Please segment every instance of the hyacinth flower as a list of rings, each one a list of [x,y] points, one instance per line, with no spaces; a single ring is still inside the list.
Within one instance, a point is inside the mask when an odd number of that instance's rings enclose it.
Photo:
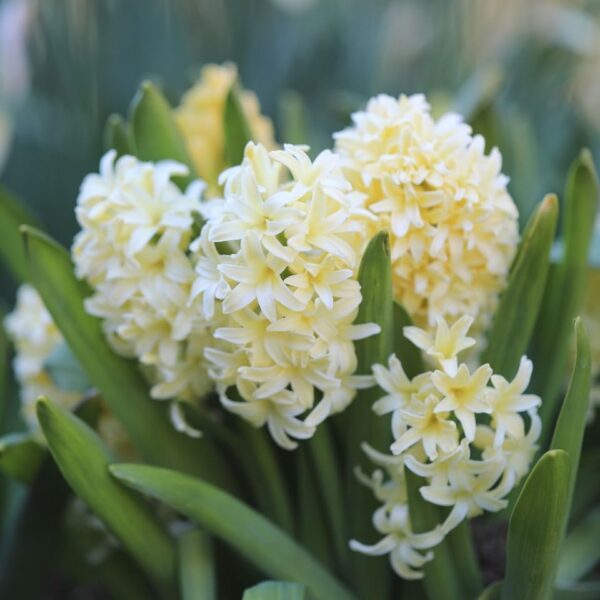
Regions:
[[[234,67],[209,67],[174,111],[154,86],[144,83],[123,129],[116,133],[96,172],[83,179],[75,207],[79,227],[69,256],[45,235],[27,226],[23,231],[26,253],[13,243],[22,220],[0,200],[0,209],[14,234],[0,239],[0,253],[23,275],[15,256],[27,265],[30,287],[21,288],[16,311],[5,320],[16,350],[15,367],[33,437],[1,442],[0,468],[7,448],[25,457],[32,439],[43,440],[51,455],[41,467],[18,471],[36,498],[45,481],[69,487],[112,535],[100,544],[88,542],[81,556],[93,556],[98,572],[124,554],[130,567],[119,571],[129,584],[138,574],[161,597],[241,597],[247,560],[273,581],[247,594],[276,590],[322,599],[411,597],[414,588],[393,579],[411,580],[427,598],[476,598],[495,589],[503,598],[545,598],[576,580],[565,529],[574,495],[589,394],[589,350],[581,322],[576,323],[577,353],[570,385],[561,407],[560,392],[545,381],[544,372],[562,369],[560,348],[578,307],[575,261],[585,261],[586,237],[572,211],[592,212],[597,196],[593,169],[585,153],[574,167],[568,204],[566,257],[548,279],[550,249],[556,228],[556,198],[546,198],[519,237],[517,209],[508,192],[498,150],[486,153],[484,140],[454,113],[435,120],[424,96],[374,97],[335,138],[334,148],[314,155],[304,146],[274,143],[270,123],[260,114],[256,100],[237,85]],[[471,529],[509,528],[503,580],[487,590]],[[102,397],[139,464],[115,464],[123,454],[109,434],[116,431],[84,413],[92,391]],[[15,597],[18,553],[8,544],[9,570],[0,565],[0,596]],[[212,553],[211,537],[225,541],[238,553]],[[61,375],[67,368],[83,382],[75,391]],[[159,511],[143,497],[150,496],[171,509]]]

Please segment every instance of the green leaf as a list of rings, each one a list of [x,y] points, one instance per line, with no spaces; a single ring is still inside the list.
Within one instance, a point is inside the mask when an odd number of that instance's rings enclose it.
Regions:
[[[406,374],[411,378],[425,371],[422,355],[420,350],[404,337],[403,331],[404,327],[413,325],[412,320],[402,305],[394,301],[394,352],[399,359]]]
[[[2,551],[0,557],[0,598],[14,599],[41,598],[49,575],[57,559],[56,547],[60,534],[61,522],[70,494],[69,490],[51,457],[47,453],[42,463],[5,535],[2,539]]]
[[[483,579],[478,560],[471,531],[470,520],[465,520],[452,530],[446,537],[461,583],[467,597],[474,598],[478,596],[483,588]]]
[[[182,600],[212,600],[217,598],[216,591],[216,581],[212,542],[208,535],[203,531],[196,529],[183,533],[178,539],[179,557],[179,575]]]
[[[497,581],[499,582],[495,582],[489,586],[479,595],[478,600],[500,600],[501,596],[502,588],[502,581]]]
[[[392,441],[389,420],[376,415],[372,409],[373,403],[383,394],[378,387],[359,391],[353,401],[344,414],[342,422],[345,429],[347,465],[346,471],[347,485],[346,494],[347,514],[352,516],[349,522],[349,537],[367,543],[375,534],[371,519],[377,503],[372,491],[358,481],[354,471],[358,467],[367,473],[373,466],[360,447],[364,441],[378,450],[386,451]],[[371,239],[361,261],[358,276],[363,298],[354,324],[375,323],[381,327],[381,333],[355,342],[358,365],[356,372],[360,374],[371,374],[371,368],[374,363],[386,364],[393,349],[394,316],[391,265],[387,232],[381,232]],[[355,586],[364,597],[387,597],[391,576],[389,566],[384,558],[375,558],[351,553],[351,568]]]
[[[570,458],[563,450],[550,450],[540,458],[529,475],[516,503],[510,519],[507,544],[507,566],[501,597],[505,600],[543,600],[551,597],[552,590],[564,527],[568,517],[568,490],[570,475]]]
[[[73,354],[66,343],[60,342],[47,358],[44,364],[44,368],[56,386],[60,389],[66,391],[78,391],[83,393],[91,387],[88,379],[83,371],[79,362]]]
[[[533,340],[532,357],[535,366],[531,388],[544,399],[540,411],[543,424],[542,436],[546,442],[551,429],[549,425],[555,417],[558,407],[558,397],[563,382],[573,319],[579,312],[587,279],[588,258],[598,201],[598,184],[591,154],[585,149],[571,167],[567,184],[563,232],[564,250],[562,259],[550,272],[541,310]]]
[[[4,313],[0,309],[0,431],[2,431],[4,426],[5,416],[7,404],[7,397],[9,393],[10,369],[10,344],[2,324],[4,320]]]
[[[44,457],[45,452],[43,447],[30,434],[18,433],[14,433],[3,436],[0,440],[0,468],[5,474],[14,479],[23,483],[28,484],[32,482],[37,472]]]
[[[104,132],[104,145],[106,150],[114,149],[119,157],[125,155],[134,153],[128,124],[124,118],[117,114],[111,114],[107,120]]]
[[[600,449],[588,449],[581,457],[572,502],[570,519],[572,524],[581,519],[595,503],[600,496],[600,479],[597,475],[600,471]]]
[[[234,497],[205,482],[174,471],[143,465],[124,465],[112,465],[110,469],[114,476],[128,486],[158,499],[194,521],[211,533],[227,542],[268,575],[278,579],[296,581],[305,585],[313,598],[326,600],[333,599],[342,600],[354,597],[304,549],[279,528],[255,511]]]
[[[520,247],[509,277],[508,285],[501,298],[488,338],[488,343],[481,360],[490,364],[496,373],[501,374],[510,379],[515,375],[521,356],[525,354],[533,331],[544,291],[548,271],[550,251],[556,228],[558,213],[558,202],[556,196],[548,195],[542,202],[526,227]]]
[[[174,181],[183,189],[189,183],[196,178],[196,172],[187,150],[185,142],[175,121],[171,107],[158,89],[151,82],[147,81],[141,84],[140,88],[132,102],[130,113],[131,130],[136,156],[141,159],[147,161],[174,160],[189,167],[189,175],[175,178]]]
[[[572,583],[589,573],[600,561],[600,543],[600,509],[596,509],[584,519],[569,533],[564,542],[559,562],[557,576],[558,585],[564,585]]]
[[[576,356],[570,383],[555,428],[550,448],[564,450],[568,455],[571,462],[571,472],[568,489],[568,495],[567,514],[570,515],[573,493],[575,486],[586,423],[591,382],[591,368],[590,345],[580,318],[576,318],[574,326],[576,338]]]
[[[464,600],[465,594],[461,582],[459,573],[454,563],[450,546],[446,538],[434,548],[434,559],[423,566],[424,575],[423,584],[429,599],[434,600],[441,598],[445,600]],[[404,470],[406,478],[410,519],[413,531],[419,533],[430,531],[443,522],[444,516],[441,509],[422,498],[419,490],[426,482],[406,468]]]
[[[35,224],[36,220],[25,207],[4,189],[0,186],[0,257],[9,268],[16,279],[21,282],[29,280],[29,270],[19,230],[22,224]]]
[[[0,567],[0,598],[40,598],[50,573],[57,559],[57,540],[60,539],[61,526],[70,495],[70,491],[50,454],[44,450],[44,457],[29,487],[21,500],[5,534],[0,539],[1,544]],[[85,401],[76,408],[76,413],[88,423],[95,424],[98,414],[99,405],[96,398]],[[24,573],[34,573],[36,576],[23,576]]]
[[[242,600],[305,600],[306,596],[306,590],[305,586],[296,583],[273,581],[268,581],[257,585],[245,591]]]
[[[334,566],[332,540],[328,530],[324,525],[328,521],[322,497],[318,492],[318,485],[315,474],[309,459],[308,447],[302,445],[295,453],[297,460],[296,464],[298,508],[298,539],[303,546],[325,567],[333,570]]]
[[[253,139],[251,129],[244,114],[240,98],[237,82],[234,82],[229,91],[226,99],[223,119],[223,123],[225,140],[225,158],[228,165],[238,165],[242,161],[246,144]]]
[[[318,484],[321,499],[326,515],[326,522],[330,530],[332,540],[340,567],[346,572],[349,567],[349,553],[345,504],[343,494],[343,485],[339,465],[339,461],[329,421],[325,421],[319,425],[316,432],[312,438],[305,443],[309,453],[311,469]]]
[[[155,517],[139,497],[117,484],[108,472],[108,466],[115,459],[97,434],[76,416],[46,400],[39,400],[37,406],[37,416],[51,452],[61,472],[72,489],[107,527],[154,580],[162,584],[173,581],[175,571],[175,553],[172,541],[158,524]]]
[[[600,581],[587,581],[574,584],[560,585],[556,585],[553,596],[553,600],[598,600],[600,597]]]
[[[89,295],[89,288],[75,277],[72,263],[66,251],[45,234],[30,228],[23,228],[23,234],[33,282],[69,346],[85,371],[90,381],[98,390],[116,418],[122,422],[134,445],[149,461],[198,474],[227,486],[232,485],[228,467],[207,440],[195,440],[175,431],[169,420],[165,404],[150,399],[146,382],[134,362],[117,356],[108,345],[99,320],[87,314],[82,301]]]

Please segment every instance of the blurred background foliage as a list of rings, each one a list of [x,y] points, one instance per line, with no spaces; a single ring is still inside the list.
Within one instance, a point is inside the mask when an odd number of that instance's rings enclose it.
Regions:
[[[148,77],[159,83],[172,103],[176,103],[205,62],[237,62],[243,84],[258,94],[264,111],[275,119],[278,141],[309,142],[314,152],[330,145],[331,133],[348,123],[349,114],[375,93],[427,93],[437,112],[456,108],[504,154],[504,170],[511,178],[511,190],[520,207],[523,223],[545,192],[563,190],[567,167],[582,146],[597,150],[600,124],[600,2],[564,0],[307,0],[0,0],[0,181],[33,208],[51,234],[68,245],[75,231],[73,207],[81,177],[98,166],[105,120],[112,111],[124,114],[139,81]],[[3,276],[1,296],[10,303],[14,286]]]

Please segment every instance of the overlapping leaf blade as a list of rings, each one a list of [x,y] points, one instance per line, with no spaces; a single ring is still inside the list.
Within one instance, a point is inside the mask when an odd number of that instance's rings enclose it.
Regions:
[[[72,414],[46,400],[39,400],[37,407],[37,416],[51,452],[58,466],[69,485],[116,537],[146,571],[158,582],[165,584],[172,582],[175,574],[175,555],[174,544],[167,534],[159,525],[155,517],[141,499],[115,482],[108,472],[109,463],[114,462],[114,457],[94,431]]]
[[[303,585],[295,583],[275,581],[268,581],[257,585],[245,591],[242,600],[304,600],[306,597],[306,589]]]
[[[510,274],[507,287],[502,296],[488,337],[488,343],[481,361],[490,364],[496,373],[512,378],[516,372],[521,356],[526,352],[535,324],[544,292],[549,265],[550,251],[555,233],[558,215],[558,202],[555,196],[549,195],[542,202],[528,223],[516,258]]]
[[[183,533],[178,539],[179,577],[182,600],[212,600],[217,598],[216,591],[216,580],[212,541],[206,533],[197,529]]]
[[[544,600],[551,597],[560,548],[564,527],[568,517],[570,462],[568,455],[563,450],[552,450],[545,453],[536,464],[525,482],[510,518],[507,546],[507,563],[501,598],[505,600]]]
[[[23,483],[30,483],[34,478],[41,464],[45,454],[44,449],[30,434],[14,433],[0,438],[0,469],[9,476]]]
[[[195,168],[187,150],[185,142],[175,121],[170,105],[155,85],[147,81],[142,84],[131,105],[130,116],[131,137],[135,154],[140,159],[149,161],[174,160],[187,166],[189,170],[189,175],[175,178],[174,181],[182,188],[186,187],[189,182],[196,178]]]
[[[544,399],[540,412],[544,426],[543,435],[547,441],[549,433],[549,425],[556,415],[560,389],[563,381],[573,320],[579,311],[587,278],[588,258],[598,201],[598,183],[591,154],[584,149],[572,166],[569,174],[566,191],[563,232],[563,255],[559,263],[552,268],[547,283],[542,307],[533,339],[532,356],[535,366],[531,388]]]
[[[106,150],[111,149],[116,150],[118,156],[129,154],[135,154],[128,125],[124,118],[117,114],[111,114],[107,120],[104,133],[104,142]]]
[[[313,598],[344,600],[354,597],[304,549],[263,516],[232,496],[205,482],[170,470],[143,465],[112,465],[111,471],[115,477],[130,487],[157,498],[196,522],[208,531],[226,541],[267,574],[275,578],[304,584]]]
[[[600,518],[600,509],[596,509],[585,518],[569,534],[565,540],[558,567],[557,580],[560,585],[573,583],[591,571],[600,560]]]

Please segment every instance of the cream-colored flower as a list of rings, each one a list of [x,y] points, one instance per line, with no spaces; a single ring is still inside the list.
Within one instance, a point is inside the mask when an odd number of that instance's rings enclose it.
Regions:
[[[86,176],[83,182],[77,203],[76,214],[82,229],[75,238],[72,251],[77,275],[87,280],[95,292],[86,301],[87,311],[103,320],[103,327],[116,352],[138,359],[150,372],[153,385],[151,395],[159,399],[176,398],[193,401],[205,394],[211,387],[203,352],[209,338],[208,321],[194,304],[194,299],[202,290],[207,313],[211,319],[211,298],[223,296],[225,284],[217,277],[198,279],[207,273],[205,263],[193,261],[189,256],[195,213],[201,213],[203,207],[200,199],[204,184],[194,181],[183,194],[171,180],[173,176],[187,174],[187,168],[172,161],[155,163],[143,162],[129,155],[116,159],[115,151],[109,151],[102,159],[99,173]],[[206,240],[199,240],[207,254],[211,249]],[[178,420],[180,416],[175,407],[171,414]]]
[[[353,324],[362,298],[357,278],[358,261],[368,241],[366,233],[371,217],[361,204],[363,197],[352,191],[340,171],[337,157],[326,150],[312,162],[302,148],[286,145],[284,150],[269,152],[260,145],[248,143],[242,164],[223,172],[224,200],[211,204],[199,241],[192,243],[192,258],[197,266],[198,275],[206,274],[206,280],[192,283],[192,302],[207,320],[215,313],[220,321],[214,331],[214,341],[205,353],[211,374],[216,380],[223,405],[258,426],[266,425],[278,443],[287,448],[295,447],[292,438],[301,439],[311,436],[316,426],[330,414],[345,409],[358,389],[372,384],[372,378],[354,375],[357,364],[353,341],[378,333],[379,328],[372,324]],[[215,245],[227,243],[228,253],[218,254]],[[231,386],[237,389],[237,399],[230,391]]]
[[[448,375],[452,376],[456,375],[458,355],[461,351],[468,349],[476,343],[475,339],[466,335],[473,323],[473,318],[468,316],[462,316],[450,328],[444,319],[438,319],[435,331],[435,337],[427,331],[413,326],[403,328],[403,335],[416,346],[425,352],[425,354],[435,360]]]
[[[185,139],[197,172],[208,184],[208,197],[214,197],[220,194],[218,178],[227,165],[225,158],[224,112],[226,98],[232,86],[236,84],[238,77],[235,65],[227,63],[223,65],[210,64],[203,67],[199,80],[184,95],[180,105],[175,112],[176,120]],[[275,146],[272,122],[266,117],[261,115],[258,100],[252,92],[240,90],[240,98],[242,107],[254,139],[271,149]]]
[[[473,344],[467,334],[473,319],[464,316],[451,327],[440,317],[434,334],[414,327],[404,328],[405,336],[435,359],[445,370],[429,370],[409,379],[394,354],[389,358],[388,367],[373,365],[375,380],[387,394],[374,403],[373,409],[379,416],[391,413],[392,455],[385,455],[365,446],[366,453],[376,465],[382,468],[369,479],[360,474],[360,479],[372,488],[377,498],[383,503],[374,522],[376,529],[386,536],[373,547],[352,542],[354,549],[371,555],[404,551],[403,560],[394,568],[402,577],[412,577],[411,568],[418,569],[421,555],[413,556],[416,562],[411,563],[406,552],[418,548],[411,535],[410,522],[400,520],[392,527],[391,514],[404,515],[408,505],[404,469],[408,469],[426,481],[419,491],[426,501],[450,509],[446,519],[430,532],[426,547],[432,551],[445,535],[465,519],[479,515],[484,511],[499,511],[507,505],[506,497],[526,474],[534,458],[541,429],[541,421],[536,410],[540,403],[539,397],[525,394],[533,366],[526,357],[522,357],[518,373],[511,382],[493,373],[489,365],[481,365],[472,375],[466,364],[457,362],[457,353]],[[530,424],[525,435],[525,423]]]
[[[40,396],[45,396],[65,408],[72,409],[81,399],[82,391],[60,389],[55,383],[46,368],[46,362],[57,348],[64,343],[64,338],[52,319],[37,291],[30,284],[24,284],[18,289],[15,309],[4,319],[4,326],[14,345],[15,355],[13,366],[15,375],[20,387],[21,407],[22,413],[30,430],[35,431],[39,429],[36,414],[35,403]]]
[[[352,126],[334,135],[336,150],[342,157],[345,174],[355,189],[367,195],[366,205],[378,219],[371,232],[384,229],[390,232],[395,297],[404,306],[418,326],[429,330],[435,326],[439,317],[451,322],[463,315],[474,317],[479,332],[489,323],[499,292],[503,289],[518,243],[517,210],[506,189],[507,179],[501,172],[501,157],[496,149],[485,156],[484,140],[479,136],[472,137],[470,128],[456,115],[449,114],[436,121],[430,114],[430,108],[423,95],[392,97],[380,95],[370,99],[365,111],[354,113]]]

